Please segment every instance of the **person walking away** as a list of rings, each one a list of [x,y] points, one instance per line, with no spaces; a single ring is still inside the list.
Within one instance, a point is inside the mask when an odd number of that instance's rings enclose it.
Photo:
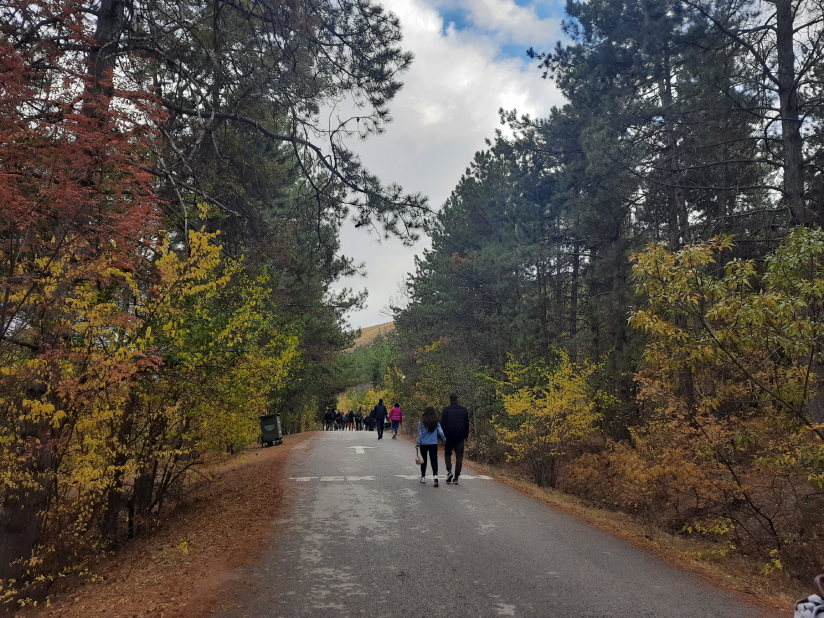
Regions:
[[[391,429],[393,434],[391,439],[397,439],[397,435],[399,427],[402,422],[402,412],[397,402],[393,406],[388,417],[392,424]]]
[[[324,414],[324,422],[323,427],[325,431],[329,431],[331,428],[331,411],[328,407]]]
[[[420,453],[423,460],[421,467],[421,477],[420,482],[425,484],[425,478],[427,466],[427,459],[431,460],[431,464],[434,480],[434,487],[439,487],[437,451],[438,437],[446,442],[446,437],[438,420],[437,414],[434,407],[430,406],[425,409],[418,426],[416,448],[420,448]]]
[[[385,421],[387,417],[387,411],[382,399],[379,399],[378,404],[373,408],[372,415],[376,424],[378,435],[378,440],[382,439],[384,430]]]
[[[354,430],[354,413],[351,409],[348,413],[347,418],[347,426],[350,431]]]
[[[363,414],[362,409],[360,406],[355,413],[355,423],[357,432],[363,430]]]
[[[446,437],[445,441],[444,456],[447,474],[446,483],[458,484],[458,480],[461,473],[465,442],[469,435],[469,422],[468,411],[459,402],[457,394],[453,393],[449,395],[450,405],[444,408],[441,417],[441,426]],[[451,458],[454,450],[455,457],[455,472],[453,478]]]
[[[344,421],[344,417],[343,416],[342,411],[338,410],[336,413],[335,417],[336,425],[336,429],[343,430],[345,429]]]

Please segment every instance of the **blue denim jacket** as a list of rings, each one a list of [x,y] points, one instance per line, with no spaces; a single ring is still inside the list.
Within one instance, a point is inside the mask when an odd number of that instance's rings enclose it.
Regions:
[[[422,422],[419,422],[416,446],[437,444],[438,438],[442,438],[440,440],[447,441],[439,422],[435,430],[430,430],[426,429]]]

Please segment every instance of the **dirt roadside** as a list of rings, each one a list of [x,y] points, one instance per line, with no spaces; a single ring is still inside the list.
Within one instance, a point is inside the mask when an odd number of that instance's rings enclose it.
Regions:
[[[209,471],[211,479],[200,482],[193,489],[186,503],[165,519],[158,530],[134,541],[121,551],[94,564],[87,579],[58,587],[49,604],[18,613],[27,618],[77,618],[95,616],[110,618],[189,618],[202,617],[226,601],[220,593],[226,585],[243,586],[244,582],[235,580],[238,565],[253,562],[272,540],[272,522],[286,505],[282,480],[283,463],[294,446],[313,435],[309,432],[285,437],[282,445],[270,448],[252,447]]]

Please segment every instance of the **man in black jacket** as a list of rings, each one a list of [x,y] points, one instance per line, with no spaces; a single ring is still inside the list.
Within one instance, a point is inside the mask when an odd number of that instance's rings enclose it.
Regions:
[[[458,480],[461,472],[464,452],[464,444],[469,435],[469,422],[468,411],[460,405],[457,394],[453,393],[450,397],[450,405],[443,409],[440,423],[446,438],[444,453],[447,475],[446,483],[458,484]],[[454,450],[455,456],[455,473],[453,478],[451,457]]]
[[[374,408],[370,416],[375,420],[378,434],[378,439],[382,439],[385,425],[385,421],[387,417],[387,409],[383,403],[383,399],[379,399],[378,404]]]

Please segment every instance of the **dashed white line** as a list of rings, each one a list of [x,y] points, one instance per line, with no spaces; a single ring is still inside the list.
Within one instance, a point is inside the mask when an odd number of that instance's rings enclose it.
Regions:
[[[373,481],[378,479],[378,476],[302,476],[300,477],[289,477],[289,479],[298,482],[309,482],[316,479],[322,482],[346,482]],[[493,477],[482,475],[461,475],[460,480],[493,480]],[[408,480],[417,480],[421,477],[417,475],[393,475],[396,477]],[[430,476],[429,479],[434,478]]]
[[[493,477],[488,476],[484,475],[465,475],[461,474],[459,478],[462,480],[493,480]],[[421,477],[418,475],[395,475],[396,477],[403,478],[409,480],[417,480]],[[441,476],[438,478],[442,479],[445,477]],[[430,476],[426,478],[434,478]]]

